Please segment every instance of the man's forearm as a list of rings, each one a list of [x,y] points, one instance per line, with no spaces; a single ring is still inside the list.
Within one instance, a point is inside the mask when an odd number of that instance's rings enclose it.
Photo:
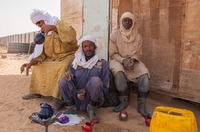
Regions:
[[[39,61],[33,59],[29,62],[28,66],[29,64],[29,68],[30,67],[37,64],[38,62]]]

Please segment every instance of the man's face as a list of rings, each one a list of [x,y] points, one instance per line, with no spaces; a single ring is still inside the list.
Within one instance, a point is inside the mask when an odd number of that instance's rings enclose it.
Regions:
[[[87,40],[83,42],[82,45],[82,49],[85,56],[87,60],[93,57],[95,53],[95,50],[96,48],[94,43],[90,41]]]
[[[45,24],[44,20],[41,20],[37,22],[36,21],[36,25],[41,28],[43,24]]]
[[[131,28],[134,23],[133,23],[132,19],[128,18],[124,18],[122,21],[122,24],[124,28],[128,30],[129,29]]]

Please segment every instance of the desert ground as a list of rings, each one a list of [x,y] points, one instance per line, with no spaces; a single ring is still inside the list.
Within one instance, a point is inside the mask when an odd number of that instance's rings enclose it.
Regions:
[[[27,55],[11,54],[1,53],[0,56],[0,98],[0,132],[40,132],[45,131],[45,127],[39,124],[32,123],[29,117],[32,113],[36,112],[40,109],[39,104],[46,102],[52,104],[51,98],[41,98],[29,100],[24,100],[21,98],[23,95],[28,93],[28,89],[31,75],[31,69],[30,71],[30,75],[26,77],[25,72],[21,74],[19,69],[22,64],[27,62]],[[97,112],[100,118],[100,123],[93,126],[93,132],[148,132],[150,129],[145,123],[143,118],[138,114],[136,108],[137,104],[136,100],[137,98],[136,94],[132,91],[129,106],[126,110],[128,113],[128,121],[120,121],[118,117],[120,115],[112,111],[113,107],[103,108],[98,108]],[[191,110],[195,114],[198,127],[200,127],[200,105],[198,104],[183,100],[174,98],[164,95],[153,92],[150,92],[150,95],[148,99],[147,106],[148,111],[152,114],[157,106],[168,106]],[[88,119],[87,114],[81,111],[77,114],[84,117],[87,118],[78,125],[68,126],[62,126],[55,124],[49,125],[48,130],[50,132],[83,132],[81,127]]]

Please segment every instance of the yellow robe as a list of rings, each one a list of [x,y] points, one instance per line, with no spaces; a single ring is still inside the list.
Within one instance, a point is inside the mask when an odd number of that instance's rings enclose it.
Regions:
[[[59,33],[57,33],[53,31],[51,35],[49,35],[45,36],[44,48],[43,53],[38,57],[34,59],[38,61],[38,64],[34,66],[33,67],[30,85],[29,90],[30,88],[30,93],[35,94],[40,94],[44,96],[51,96],[55,98],[60,98],[58,83],[59,80],[63,74],[68,68],[69,63],[74,59],[74,54],[77,49],[78,49],[76,37],[76,33],[74,29],[63,21],[58,21],[56,25],[58,32]]]

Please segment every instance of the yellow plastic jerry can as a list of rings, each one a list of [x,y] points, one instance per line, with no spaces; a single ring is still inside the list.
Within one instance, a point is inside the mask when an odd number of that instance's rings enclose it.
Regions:
[[[156,107],[153,113],[153,115],[151,121],[150,128],[150,132],[198,132],[197,123],[196,124],[196,119],[192,111],[189,110],[176,108],[164,106],[159,106],[157,107]]]

